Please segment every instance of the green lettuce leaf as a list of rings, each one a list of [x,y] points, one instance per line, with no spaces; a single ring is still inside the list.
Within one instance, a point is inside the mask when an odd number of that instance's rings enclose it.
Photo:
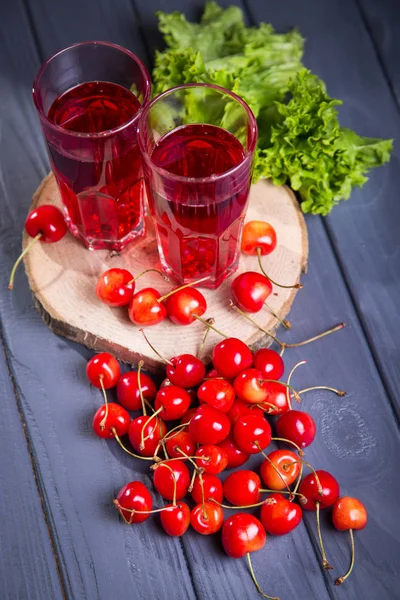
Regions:
[[[383,140],[361,137],[351,130],[340,127],[336,107],[342,102],[329,97],[321,80],[304,68],[289,84],[290,99],[286,102],[276,102],[275,122],[270,125],[269,140],[263,139],[264,147],[257,153],[254,178],[269,177],[277,185],[287,183],[300,195],[303,211],[326,216],[341,199],[348,199],[354,186],[362,186],[367,180],[366,174],[370,168],[381,165],[389,160],[392,147],[392,140]],[[268,125],[263,119],[262,126]]]
[[[200,23],[189,23],[181,12],[158,13],[159,25],[167,45],[166,51],[156,53],[153,79],[155,95],[179,84],[195,82],[212,83],[233,91],[243,98],[253,111],[257,119],[259,134],[254,160],[254,182],[261,177],[270,178],[275,185],[287,184],[298,192],[304,212],[325,215],[341,200],[349,197],[354,186],[366,183],[368,170],[389,161],[393,141],[362,137],[348,129],[340,127],[336,108],[342,101],[328,97],[323,81],[302,67],[304,39],[297,30],[282,34],[276,33],[272,25],[262,23],[257,27],[246,27],[241,10],[235,6],[223,9],[214,2],[207,2]],[[187,95],[185,121],[190,122],[216,114],[217,107],[192,92]],[[220,116],[222,125],[229,129],[234,126],[236,119],[234,107],[228,104]]]

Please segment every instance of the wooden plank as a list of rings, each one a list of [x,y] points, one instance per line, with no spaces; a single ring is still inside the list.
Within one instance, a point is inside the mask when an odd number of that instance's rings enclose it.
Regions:
[[[304,531],[298,531],[289,539],[271,540],[271,554],[265,551],[255,556],[256,567],[262,564],[263,568],[259,574],[261,583],[268,593],[279,594],[284,598],[291,594],[297,597],[337,597],[344,593],[350,599],[386,597],[397,598],[396,581],[400,562],[393,557],[398,553],[399,545],[391,531],[391,515],[396,508],[396,495],[390,492],[384,516],[379,510],[379,520],[374,517],[380,505],[380,493],[371,489],[373,482],[387,476],[393,483],[395,465],[400,455],[398,433],[394,425],[383,387],[341,274],[321,219],[311,217],[307,219],[310,236],[310,270],[306,279],[306,287],[297,297],[291,316],[295,324],[293,332],[289,337],[298,339],[308,335],[344,318],[350,321],[350,330],[312,346],[294,352],[288,366],[304,357],[309,361],[307,369],[298,374],[299,385],[326,382],[349,390],[351,396],[345,402],[318,394],[306,400],[309,410],[316,418],[320,436],[306,454],[317,467],[328,468],[339,478],[344,493],[358,495],[365,502],[372,515],[369,527],[357,537],[359,562],[355,573],[343,592],[336,591],[328,575],[326,589],[321,582]],[[329,50],[334,60],[342,39],[334,33],[346,24],[338,9],[335,18],[327,2],[321,2],[311,11],[293,2],[270,3],[266,4],[255,1],[249,4],[254,23],[260,20],[271,22],[279,28],[295,25],[301,27],[299,12],[304,11],[303,21],[310,19],[314,26],[303,33],[313,41],[314,54],[323,53],[322,46],[326,35],[335,46]],[[227,596],[231,593],[246,597],[250,592],[237,587],[245,577],[232,578],[232,566],[227,578],[209,580],[205,588],[201,575],[195,572],[195,580],[205,597]],[[327,546],[338,573],[346,569],[348,558],[348,543],[338,534],[332,534],[332,528],[327,526]],[[158,2],[147,1],[145,6],[140,6],[141,19],[151,33],[156,28],[152,13],[161,6]],[[201,551],[208,552],[208,543],[202,541],[204,547],[191,546],[189,552],[195,561],[203,560]],[[316,546],[315,528],[312,515],[306,515],[307,528],[315,550]],[[284,573],[274,559],[289,552],[295,559],[283,566]],[[183,2],[167,2],[162,8],[169,11],[183,9]],[[184,9],[189,18],[197,18],[199,5],[195,4]],[[377,456],[393,457],[384,468]],[[384,571],[384,577],[377,576],[377,565]],[[151,36],[149,40],[153,52],[158,40],[153,46]],[[342,68],[339,63],[334,72],[340,72]]]
[[[147,471],[136,469],[115,447],[95,438],[91,431],[91,418],[101,399],[96,391],[90,389],[85,378],[85,364],[89,355],[76,346],[54,336],[43,324],[34,307],[24,274],[19,273],[14,294],[6,293],[8,272],[21,246],[21,231],[32,193],[49,167],[30,98],[31,83],[40,62],[22,4],[16,2],[0,15],[7,26],[0,42],[0,52],[9,77],[0,91],[2,134],[0,153],[1,170],[1,233],[0,314],[12,370],[19,388],[21,409],[26,421],[26,431],[38,473],[37,477],[50,524],[67,597],[75,600],[124,597],[129,589],[133,598],[147,598],[150,590],[152,597],[160,600],[168,596],[182,600],[195,596],[180,542],[160,535],[157,519],[152,520],[148,527],[137,530],[121,525],[112,504],[113,496],[124,483],[136,478],[148,481]],[[36,560],[39,574],[39,559],[26,555],[25,581],[19,584],[21,589],[29,585],[28,564],[33,570]],[[13,34],[18,27],[24,42],[16,46]],[[79,14],[82,2],[68,5],[75,15]],[[58,597],[54,594],[42,594],[41,599]],[[65,24],[60,22],[56,29],[62,31]],[[24,502],[35,501],[29,495]],[[28,594],[13,597],[32,597]]]
[[[398,71],[398,58],[400,54],[400,41],[397,34],[400,27],[400,14],[398,0],[382,0],[378,4],[372,0],[355,0],[357,4],[374,47],[376,53],[389,84],[396,97],[398,106],[400,106],[400,75]]]
[[[17,390],[13,388],[7,365],[3,346],[0,355],[0,404],[1,408],[0,431],[0,451],[3,461],[0,477],[0,532],[1,546],[0,575],[1,593],[3,600],[13,600],[17,598],[29,598],[33,600],[41,600],[45,598],[61,600],[63,595],[54,554],[47,525],[44,516],[25,436],[21,419],[17,405]]]

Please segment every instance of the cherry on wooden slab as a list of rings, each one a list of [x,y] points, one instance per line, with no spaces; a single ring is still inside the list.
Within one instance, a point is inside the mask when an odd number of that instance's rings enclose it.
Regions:
[[[148,369],[157,370],[162,364],[149,347],[136,326],[129,320],[126,308],[110,308],[99,301],[95,293],[96,282],[102,272],[112,267],[126,268],[135,275],[146,269],[160,267],[152,221],[147,217],[147,235],[131,245],[118,256],[106,250],[88,251],[70,233],[56,244],[36,244],[25,258],[25,268],[36,305],[46,322],[53,331],[97,351],[109,351],[124,362],[134,363],[143,358]],[[285,284],[296,283],[306,269],[308,254],[308,241],[306,225],[294,194],[286,187],[276,187],[265,181],[252,186],[246,220],[267,220],[276,228],[279,243],[272,254],[262,258],[265,268],[272,278]],[[229,307],[232,276],[216,290],[203,290],[209,306],[205,318],[213,317],[217,327],[228,335],[238,337],[251,345],[265,335]],[[145,331],[160,353],[169,358],[179,352],[196,353],[203,336],[204,326],[199,322],[183,328],[167,320]],[[53,204],[61,207],[61,201],[54,177],[51,173],[44,180],[34,196],[32,208],[44,204]],[[289,311],[296,294],[294,289],[274,288],[268,304],[282,319]],[[165,281],[156,273],[148,273],[138,280],[137,289],[150,286],[155,287],[163,294],[169,290],[172,284]],[[278,323],[266,307],[256,317],[257,322],[269,331],[275,331]],[[258,270],[257,258],[241,255],[239,271]],[[205,359],[210,356],[212,348],[220,338],[215,332],[210,332],[202,354]],[[270,338],[265,336],[265,345],[270,344]],[[24,248],[29,237],[24,234]]]

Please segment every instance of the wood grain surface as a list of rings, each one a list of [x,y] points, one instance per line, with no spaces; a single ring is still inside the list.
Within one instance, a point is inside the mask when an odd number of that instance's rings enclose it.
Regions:
[[[147,217],[146,236],[131,245],[123,252],[116,255],[105,250],[90,252],[70,234],[56,244],[36,244],[24,258],[26,273],[38,310],[52,331],[96,351],[108,351],[126,363],[134,364],[143,359],[146,368],[153,371],[161,371],[165,364],[152,350],[136,326],[129,319],[126,307],[119,309],[111,308],[100,302],[95,293],[97,281],[101,273],[111,268],[125,268],[135,275],[149,269],[160,268],[154,229],[151,219]],[[301,274],[306,271],[308,252],[307,229],[295,195],[286,187],[276,187],[265,180],[251,187],[246,221],[268,220],[277,231],[278,243],[273,253],[263,259],[264,267],[273,280],[289,285],[299,282]],[[231,284],[236,274],[227,279],[217,290],[202,290],[207,302],[207,311],[203,318],[213,317],[217,328],[223,332],[231,332],[250,345],[260,340],[267,346],[273,341],[230,307]],[[183,330],[167,319],[155,327],[147,328],[147,334],[163,357],[171,358],[182,341]],[[31,208],[50,204],[62,209],[61,199],[54,176],[50,175],[44,179],[34,196]],[[287,289],[274,286],[274,291],[268,299],[269,308],[282,319],[286,317],[297,293],[297,289]],[[197,322],[184,329],[185,351],[196,355],[204,335],[204,324]],[[158,273],[150,272],[141,277],[137,288],[155,287],[163,295],[170,290],[173,284],[162,279]],[[267,331],[274,333],[280,322],[266,306],[256,321]],[[214,331],[210,331],[200,355],[206,363],[210,361],[213,347],[222,338]],[[259,271],[257,257],[241,255],[238,273],[254,270]],[[30,237],[24,233],[23,248],[29,243]]]
[[[43,501],[43,511],[30,484],[25,488],[36,529],[29,532],[40,541],[45,517],[50,529],[48,539],[43,538],[40,563],[35,552],[22,552],[27,541],[16,520],[24,506],[16,503],[10,518],[0,519],[0,538],[14,541],[2,555],[1,588],[5,600],[36,598],[29,591],[40,590],[43,600],[58,598],[53,559],[48,555],[51,539],[60,570],[63,593],[70,600],[121,598],[146,599],[253,600],[259,597],[250,580],[245,562],[230,559],[222,553],[218,539],[198,536],[191,532],[179,542],[164,536],[155,518],[134,529],[119,523],[110,501],[119,487],[135,477],[148,481],[148,474],[122,454],[115,445],[93,438],[90,420],[100,400],[98,391],[88,388],[83,369],[90,352],[49,332],[34,308],[25,275],[19,271],[12,295],[6,290],[9,271],[21,245],[20,233],[32,193],[48,170],[48,161],[30,97],[31,82],[40,63],[58,48],[83,39],[108,39],[126,46],[148,60],[160,42],[154,10],[184,10],[192,19],[197,17],[203,2],[177,0],[115,1],[71,0],[67,3],[51,0],[0,4],[2,77],[0,92],[1,135],[0,290],[0,318],[9,365],[18,388],[20,407]],[[299,340],[345,319],[348,328],[315,344],[285,354],[287,369],[302,358],[309,363],[297,371],[294,383],[299,387],[322,383],[347,389],[348,396],[342,399],[318,391],[304,396],[304,407],[315,417],[319,434],[306,456],[317,468],[327,468],[339,479],[343,493],[357,496],[366,504],[371,518],[367,528],[356,535],[357,564],[352,576],[341,589],[333,587],[333,577],[320,569],[314,515],[306,515],[304,526],[284,538],[269,538],[264,550],[254,555],[254,565],[261,584],[268,593],[301,600],[398,600],[400,564],[400,523],[397,517],[400,482],[397,476],[400,457],[399,429],[394,409],[398,404],[399,355],[397,298],[399,290],[398,224],[400,219],[397,182],[399,153],[396,146],[391,164],[374,172],[369,183],[333,212],[329,219],[307,218],[310,244],[309,270],[292,310],[293,331],[281,335],[287,340]],[[343,122],[367,135],[396,136],[400,123],[395,101],[381,68],[396,76],[382,50],[379,61],[376,52],[382,38],[396,54],[394,5],[387,0],[366,11],[366,0],[360,0],[364,18],[354,0],[283,0],[273,3],[249,0],[244,8],[250,23],[266,20],[281,30],[296,24],[307,38],[306,63],[327,81],[329,92],[344,99]],[[349,545],[347,536],[333,531],[327,514],[322,515],[327,553],[337,576],[348,567]],[[17,482],[12,460],[5,460],[0,473],[0,490]],[[21,425],[3,408],[6,402],[16,402],[6,394],[1,414],[21,436]],[[11,458],[9,437],[0,435],[0,452]],[[16,565],[20,567],[21,588],[16,589]],[[23,459],[18,455],[19,476],[25,472]],[[382,32],[372,40],[369,32],[388,31],[389,41]]]

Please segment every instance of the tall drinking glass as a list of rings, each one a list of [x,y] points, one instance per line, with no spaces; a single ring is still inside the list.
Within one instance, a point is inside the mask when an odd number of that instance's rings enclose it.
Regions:
[[[129,242],[144,233],[144,221],[143,206],[145,191],[142,162],[137,139],[137,127],[139,118],[151,95],[151,83],[149,74],[141,61],[128,50],[110,43],[93,41],[76,44],[65,49],[52,56],[39,70],[33,85],[33,97],[47,143],[51,165],[59,187],[67,221],[72,233],[91,249],[107,248],[119,251]]]
[[[150,210],[155,223],[159,254],[163,269],[182,283],[188,283],[204,277],[210,278],[201,285],[216,288],[231,273],[236,270],[238,263],[240,238],[247,205],[251,177],[253,156],[257,139],[257,127],[255,118],[247,104],[236,95],[220,87],[206,84],[188,84],[168,90],[153,100],[143,111],[139,124],[139,143],[142,153],[147,184]]]

